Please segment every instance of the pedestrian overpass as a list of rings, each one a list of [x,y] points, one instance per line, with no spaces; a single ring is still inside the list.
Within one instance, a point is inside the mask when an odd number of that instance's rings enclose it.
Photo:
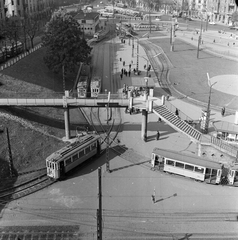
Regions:
[[[14,107],[18,106],[25,107],[55,107],[64,109],[65,131],[66,135],[65,138],[66,140],[70,139],[69,116],[69,111],[71,108],[88,107],[108,107],[125,108],[129,108],[136,107],[142,109],[142,127],[141,136],[144,141],[147,137],[147,118],[148,112],[152,112],[155,114],[177,131],[179,131],[184,134],[188,136],[193,142],[198,143],[202,143],[204,138],[203,139],[203,134],[185,121],[179,118],[172,112],[167,108],[164,101],[164,97],[163,96],[160,105],[153,104],[153,101],[158,98],[149,98],[146,100],[143,98],[114,98],[119,96],[117,95],[106,98],[108,96],[106,95],[101,98],[94,98],[96,99],[89,98],[83,99],[77,98],[73,98],[65,96],[61,99],[29,99],[25,98],[5,99],[0,99],[0,107]],[[220,150],[230,153],[234,157],[238,158],[238,153],[237,148],[228,144],[224,141],[215,138],[209,135],[205,135],[209,138],[209,143]]]

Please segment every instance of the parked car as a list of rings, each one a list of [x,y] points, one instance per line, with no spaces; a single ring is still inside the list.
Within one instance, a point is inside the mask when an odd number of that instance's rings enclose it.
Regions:
[[[214,22],[209,22],[210,25],[216,25],[216,23]]]

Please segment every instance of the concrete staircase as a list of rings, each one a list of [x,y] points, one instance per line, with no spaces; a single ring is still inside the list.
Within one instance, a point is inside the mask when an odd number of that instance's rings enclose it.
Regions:
[[[174,129],[183,133],[190,137],[192,141],[197,142],[198,142],[204,145],[209,144],[213,146],[215,148],[223,152],[225,152],[232,156],[237,158],[238,160],[238,148],[229,144],[226,142],[220,139],[218,139],[210,135],[204,135],[186,122],[182,120],[178,117],[172,112],[164,105],[154,105],[153,110],[153,112],[157,115],[167,123]]]
[[[184,121],[182,120],[168,109],[165,105],[162,105],[158,106],[154,106],[153,108],[153,112],[157,115],[172,127],[176,130],[181,132],[185,134],[189,137],[194,141],[196,142],[200,142],[202,134],[197,130],[190,125]]]

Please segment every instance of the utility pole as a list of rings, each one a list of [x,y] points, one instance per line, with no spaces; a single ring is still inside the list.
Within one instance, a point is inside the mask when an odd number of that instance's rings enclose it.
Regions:
[[[23,30],[24,38],[25,52],[27,48],[26,37],[26,7],[27,3],[26,5],[25,0],[22,1],[23,7]]]
[[[201,17],[201,21],[200,34],[198,40],[197,54],[197,58],[199,58],[199,50],[201,42],[202,36],[202,15]]]
[[[98,192],[99,204],[99,208],[97,210],[97,240],[102,240],[102,194],[101,177],[101,167],[99,167],[98,170]]]
[[[9,135],[8,128],[6,128],[7,138],[8,145],[9,159],[9,168],[10,176],[12,179],[13,175],[13,164],[12,155],[10,141]]]
[[[106,138],[107,142],[106,155],[106,171],[110,173],[110,169],[109,158],[109,138],[110,132],[109,127],[108,127],[107,134],[107,140]],[[109,110],[110,96],[110,92],[108,92],[108,96],[107,111],[107,126],[110,126],[109,125],[109,119],[110,121],[109,116]]]

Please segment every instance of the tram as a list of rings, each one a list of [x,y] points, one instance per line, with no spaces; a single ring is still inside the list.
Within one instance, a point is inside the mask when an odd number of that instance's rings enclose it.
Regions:
[[[147,30],[157,31],[159,30],[159,26],[155,24],[141,23],[137,24],[135,24],[133,28],[135,31],[149,31]]]
[[[219,163],[208,160],[201,157],[191,155],[170,150],[166,150],[157,148],[155,148],[152,153],[151,158],[151,163],[152,167],[158,167],[165,172],[176,174],[194,179],[199,181],[208,183],[213,184],[220,184],[221,180],[223,165]]]
[[[231,167],[230,168],[227,176],[228,184],[228,185],[232,185],[233,186],[238,187],[238,165],[236,165]]]
[[[85,64],[83,64],[80,74],[80,76],[77,83],[77,89],[78,97],[81,98],[86,98],[87,96],[89,86],[90,76],[90,66]]]
[[[97,76],[95,76],[91,81],[90,87],[91,89],[91,97],[96,98],[97,98],[101,91],[101,78]]]
[[[100,154],[100,136],[96,135],[87,135],[85,136],[77,139],[73,142],[59,150],[53,153],[49,156],[46,159],[46,164],[48,178],[49,177],[53,179],[61,179],[65,177],[65,174],[76,167],[89,159],[94,156]]]

